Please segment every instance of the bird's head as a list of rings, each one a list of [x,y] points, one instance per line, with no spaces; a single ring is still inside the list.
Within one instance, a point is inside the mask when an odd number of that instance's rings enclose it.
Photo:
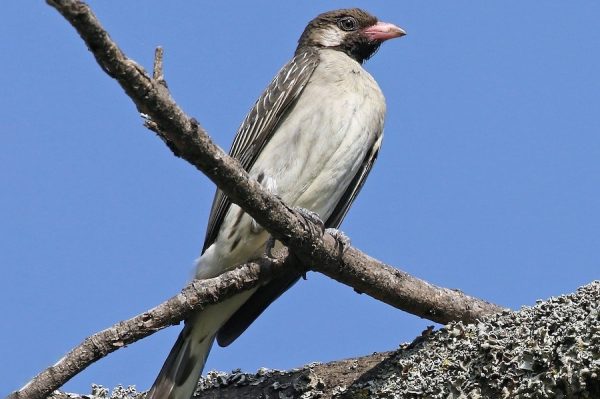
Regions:
[[[377,50],[383,41],[394,38],[403,36],[407,33],[400,28],[390,23],[381,22],[375,17],[363,10],[356,8],[330,11],[319,15],[309,22],[299,40],[298,47],[296,53],[307,47],[314,47],[334,49],[345,52],[349,56],[361,63],[370,58]]]

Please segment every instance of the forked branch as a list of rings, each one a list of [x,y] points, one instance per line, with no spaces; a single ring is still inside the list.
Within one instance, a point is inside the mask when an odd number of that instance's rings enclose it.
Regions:
[[[162,52],[157,53],[153,77],[149,76],[141,66],[125,56],[101,25],[87,4],[76,0],[47,0],[77,31],[103,70],[117,81],[147,120],[146,125],[158,134],[175,155],[184,159],[208,176],[233,202],[241,207],[272,235],[284,244],[308,269],[322,273],[357,290],[398,308],[427,319],[441,323],[457,320],[471,322],[484,315],[501,311],[501,307],[467,295],[461,292],[435,286],[381,262],[350,246],[341,254],[335,237],[329,234],[322,235],[301,215],[265,190],[242,169],[236,160],[230,157],[211,141],[206,132],[195,119],[188,117],[177,105],[168,92],[162,71]],[[71,366],[64,368],[60,379],[50,368],[43,372],[24,388],[8,398],[43,398],[82,370]],[[133,338],[130,343],[163,327],[175,323],[186,316],[165,318],[165,324],[149,329],[135,319],[143,333],[128,331],[127,336]],[[223,288],[229,295],[251,286],[230,286],[221,281],[229,288]],[[88,353],[90,362],[105,355],[107,351],[96,351],[99,356]],[[202,287],[210,282],[194,283],[196,287]],[[250,284],[258,284],[261,277],[257,276]],[[108,333],[109,347],[115,347]],[[106,345],[90,338],[97,345]],[[122,342],[122,336],[115,341]],[[53,378],[41,378],[48,375]],[[197,306],[202,308],[206,303]]]

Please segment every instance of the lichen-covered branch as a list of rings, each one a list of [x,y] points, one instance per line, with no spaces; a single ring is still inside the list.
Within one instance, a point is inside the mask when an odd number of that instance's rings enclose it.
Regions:
[[[195,399],[272,398],[332,399],[447,398],[549,399],[558,398],[569,399],[600,398],[600,280],[581,288],[574,294],[560,296],[516,312],[506,312],[486,317],[476,324],[452,323],[440,330],[419,338],[411,344],[403,345],[396,351],[322,364],[313,364],[289,371],[261,370],[253,374],[238,372],[227,373],[211,372],[200,381]],[[132,389],[119,388],[103,397],[117,399],[141,399],[141,394]],[[69,396],[57,393],[52,399],[83,399],[79,396]]]
[[[232,398],[236,397],[349,399],[354,398],[401,398],[406,399],[429,398],[540,398],[600,398],[600,280],[579,289],[575,294],[557,297],[517,312],[506,312],[486,317],[476,324],[451,323],[441,330],[417,339],[414,343],[402,346],[397,351],[322,365],[314,365],[284,373],[276,372],[242,376],[239,372],[227,375],[210,374],[201,381],[197,399]]]

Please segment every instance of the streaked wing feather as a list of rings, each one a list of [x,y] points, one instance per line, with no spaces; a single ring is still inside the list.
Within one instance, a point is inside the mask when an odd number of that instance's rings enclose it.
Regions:
[[[249,170],[264,147],[275,132],[279,122],[286,112],[299,96],[312,75],[319,61],[318,51],[310,48],[305,51],[296,55],[291,61],[282,68],[255,104],[240,126],[229,153],[233,157],[237,159],[245,170]],[[202,253],[215,241],[224,218],[231,204],[227,197],[218,188],[213,201]]]

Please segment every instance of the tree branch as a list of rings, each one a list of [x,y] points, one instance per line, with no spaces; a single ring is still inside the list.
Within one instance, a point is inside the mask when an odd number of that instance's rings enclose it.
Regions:
[[[243,291],[248,290],[268,281],[283,271],[295,266],[295,259],[282,250],[282,255],[275,259],[263,258],[255,262],[248,263],[212,279],[192,281],[177,295],[157,306],[128,320],[120,322],[87,338],[56,363],[33,378],[26,386],[8,396],[7,399],[29,399],[44,398],[94,362],[112,352],[169,326],[177,324],[193,312],[222,301]]]
[[[212,142],[205,131],[196,120],[187,116],[172,99],[166,87],[162,72],[162,53],[157,53],[153,79],[146,73],[143,68],[125,55],[112,40],[86,4],[76,0],[47,0],[48,4],[57,9],[78,32],[104,71],[118,82],[142,114],[148,116],[150,126],[178,157],[183,158],[205,174],[235,203],[241,207],[272,235],[288,247],[305,265],[334,279],[400,309],[437,322],[444,323],[454,320],[473,321],[485,314],[501,311],[500,307],[456,291],[438,287],[382,263],[351,247],[341,252],[336,238],[329,234],[321,235],[312,223],[280,200],[266,191],[241,168],[237,161],[226,154]],[[50,387],[34,396],[30,384],[10,398],[42,398],[55,388]],[[48,371],[46,380],[56,382],[52,377],[54,371]],[[113,344],[107,345],[114,350],[118,347]],[[142,334],[152,334],[147,328]],[[78,371],[71,369],[70,377]],[[90,339],[94,347],[99,345]],[[106,349],[97,352],[107,354]],[[107,342],[111,342],[110,333]]]
[[[430,398],[512,398],[566,399],[600,398],[600,328],[598,322],[600,315],[600,281],[595,281],[579,289],[574,293],[553,298],[516,312],[505,312],[484,317],[478,324],[453,323],[434,333],[426,333],[408,345],[403,345],[396,351],[332,363],[306,366],[298,370],[253,374],[231,373],[210,373],[200,381],[195,399],[219,399],[271,397],[336,399],[367,398],[372,399],[403,398],[407,399]]]
[[[241,207],[312,269],[405,311],[441,323],[453,320],[473,321],[483,314],[497,312],[503,308],[453,290],[437,287],[384,264],[351,247],[340,254],[339,244],[333,236],[317,234],[314,227],[304,217],[267,191],[241,168],[238,162],[226,154],[212,142],[205,131],[194,118],[188,118],[164,90],[164,85],[148,76],[138,64],[127,58],[112,40],[86,4],[76,0],[48,0],[76,29],[102,68],[121,85],[140,111],[151,118],[159,127],[159,134],[176,155],[184,159],[208,176],[235,203]]]
[[[287,371],[261,369],[256,373],[244,373],[238,370],[228,373],[211,371],[200,380],[194,399],[275,398],[309,398],[334,399],[367,398],[371,399],[406,398],[507,398],[572,399],[600,397],[600,332],[598,325],[600,302],[600,280],[579,288],[576,293],[553,298],[516,312],[506,312],[486,317],[477,324],[452,323],[438,331],[424,335],[394,351],[323,364],[315,363]],[[138,393],[132,388],[116,388],[110,396],[105,388],[97,386],[98,399],[142,399],[144,394]],[[56,393],[50,399],[85,399],[86,397],[72,394]]]

